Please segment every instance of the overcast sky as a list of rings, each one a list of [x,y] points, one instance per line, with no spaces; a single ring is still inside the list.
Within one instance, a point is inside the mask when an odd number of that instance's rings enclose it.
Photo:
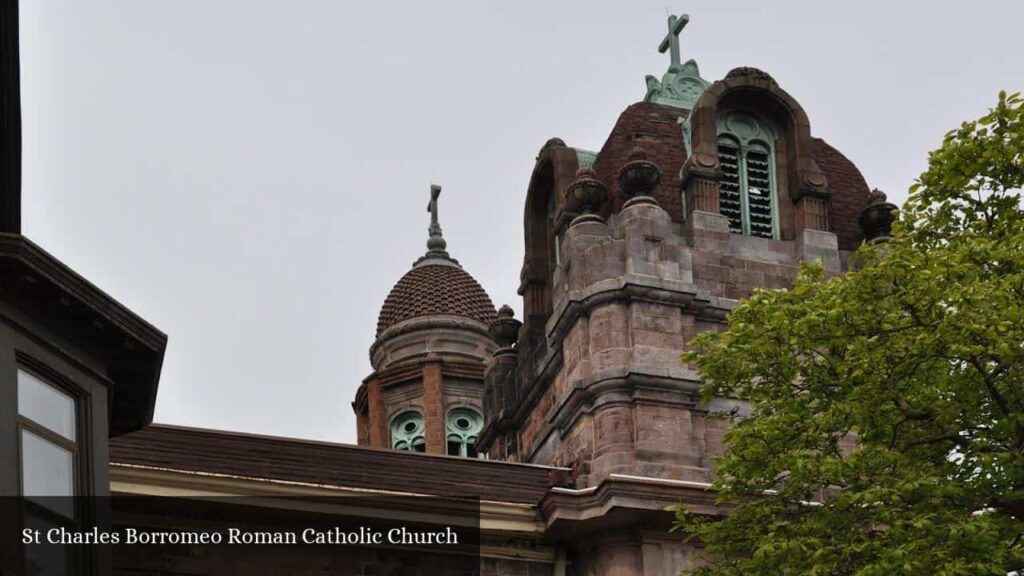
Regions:
[[[683,58],[697,58],[703,77],[713,81],[738,65],[766,69],[808,111],[813,135],[827,139],[858,165],[869,183],[899,202],[945,131],[985,112],[1001,89],[1024,89],[1023,2],[979,0],[970,3],[873,1],[843,2],[686,1],[348,2],[321,0],[32,0],[20,2],[24,141],[24,230],[26,235],[169,335],[156,411],[158,422],[354,442],[353,394],[370,369],[367,352],[385,294],[425,249],[429,182],[442,183],[441,220],[450,251],[500,304],[522,309],[516,291],[522,255],[522,208],[534,157],[547,138],[561,136],[569,145],[598,150],[623,109],[644,96],[646,73],[663,74],[668,60],[655,49],[666,32],[666,8],[692,16],[682,38]]]

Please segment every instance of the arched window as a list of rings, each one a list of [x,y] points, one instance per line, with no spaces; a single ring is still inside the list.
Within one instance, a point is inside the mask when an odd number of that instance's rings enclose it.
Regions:
[[[397,450],[405,450],[419,452],[425,452],[424,418],[419,412],[410,410],[401,413],[393,419],[390,426],[392,447]]]
[[[779,239],[778,202],[775,169],[775,156],[774,143],[777,135],[774,126],[760,117],[740,111],[729,111],[718,118],[718,153],[723,176],[720,186],[719,205],[720,213],[729,219],[730,229],[733,233]]]
[[[467,407],[458,407],[449,411],[446,420],[447,444],[447,453],[451,455],[475,458],[479,456],[476,447],[477,437],[483,425],[483,417],[477,410]]]

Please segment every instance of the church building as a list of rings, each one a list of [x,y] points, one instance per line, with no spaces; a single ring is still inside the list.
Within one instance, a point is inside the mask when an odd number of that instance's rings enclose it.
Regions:
[[[430,215],[426,249],[383,300],[376,327],[365,327],[372,371],[346,393],[357,418],[357,446],[150,423],[164,335],[36,252],[17,232],[0,235],[0,273],[37,277],[4,284],[3,305],[66,306],[61,290],[71,291],[79,325],[96,330],[103,345],[81,351],[82,362],[51,370],[18,353],[2,355],[4,411],[11,395],[25,393],[20,379],[37,377],[54,392],[80,370],[91,389],[116,384],[105,424],[88,435],[66,437],[29,413],[18,417],[60,447],[91,440],[97,446],[70,451],[97,470],[90,482],[70,489],[99,494],[193,497],[228,496],[262,497],[421,496],[422,505],[396,501],[394,512],[442,524],[451,513],[432,505],[429,497],[470,498],[478,502],[480,575],[619,576],[675,574],[700,562],[700,546],[670,532],[676,504],[715,516],[714,459],[722,450],[723,423],[708,414],[743,406],[731,398],[701,404],[699,375],[679,359],[693,337],[706,330],[724,330],[729,312],[755,289],[787,289],[804,261],[820,261],[828,274],[842,274],[853,249],[887,236],[893,207],[870,189],[854,164],[815,133],[802,106],[767,71],[738,66],[719,79],[703,79],[696,62],[680,56],[679,37],[690,18],[672,16],[659,50],[670,57],[667,71],[638,84],[638,99],[612,120],[606,141],[581,148],[554,137],[543,142],[524,188],[523,233],[525,252],[520,274],[521,319],[506,304],[498,308],[442,237],[443,201],[438,185],[423,196]],[[273,573],[241,554],[218,560],[168,556],[132,574]],[[325,570],[294,568],[294,574],[432,574],[429,560],[416,560],[406,569],[373,567],[373,558]],[[30,487],[0,476],[5,493],[29,493]],[[103,561],[116,569],[129,561],[116,555]],[[0,460],[16,448],[2,444]]]

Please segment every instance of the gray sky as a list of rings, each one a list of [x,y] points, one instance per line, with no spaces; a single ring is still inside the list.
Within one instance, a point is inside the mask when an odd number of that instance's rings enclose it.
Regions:
[[[429,181],[442,183],[441,220],[451,253],[482,283],[496,303],[521,307],[515,292],[522,255],[522,209],[533,160],[545,140],[556,135],[571,145],[598,150],[624,107],[643,98],[645,74],[663,74],[668,60],[655,49],[665,33],[666,1],[352,2],[305,0],[33,0],[21,2],[25,234],[170,336],[155,417],[159,422],[354,442],[353,393],[370,370],[367,353],[380,307],[389,289],[425,249]],[[668,9],[692,16],[682,38],[683,58],[696,57],[704,77],[713,81],[738,65],[764,68],[806,108],[815,136],[824,137],[858,165],[871,186],[884,189],[899,203],[945,132],[993,105],[999,89],[1024,89],[1024,53],[1020,41],[1024,2],[981,0],[970,2],[785,2],[700,0],[668,3]]]

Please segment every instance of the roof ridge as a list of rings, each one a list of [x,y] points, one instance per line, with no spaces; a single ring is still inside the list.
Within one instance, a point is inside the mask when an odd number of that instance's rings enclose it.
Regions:
[[[155,423],[136,432],[111,440],[112,445],[131,440],[134,435],[151,431],[174,431],[203,434],[211,434],[228,437],[256,439],[330,448],[336,448],[391,455],[398,457],[408,457],[440,459],[470,463],[486,463],[490,465],[496,465],[537,468],[548,470],[568,470],[567,468],[537,464],[484,459],[471,459],[459,456],[454,456],[403,451],[322,440],[272,435],[230,430],[226,430],[161,423]],[[111,458],[112,463],[116,460]]]

